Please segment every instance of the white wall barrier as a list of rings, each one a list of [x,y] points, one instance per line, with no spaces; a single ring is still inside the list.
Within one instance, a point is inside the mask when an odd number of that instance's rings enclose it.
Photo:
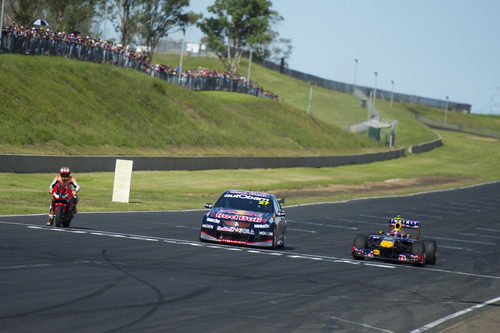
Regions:
[[[114,202],[119,202],[128,203],[129,201],[131,181],[133,165],[133,160],[126,160],[116,159],[115,173],[112,200]]]

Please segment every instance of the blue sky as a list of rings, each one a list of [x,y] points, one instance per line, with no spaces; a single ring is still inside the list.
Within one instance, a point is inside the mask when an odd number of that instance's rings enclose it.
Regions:
[[[472,104],[472,113],[500,114],[500,0],[377,0],[272,0],[273,8],[285,19],[273,28],[283,38],[289,38],[293,47],[292,55],[288,60],[289,68],[340,82],[353,83],[355,67],[354,58],[358,58],[357,84],[372,87],[375,82],[375,70],[377,74],[377,88],[390,91],[394,80],[394,91],[444,100],[448,95],[450,101]],[[215,0],[190,0],[190,10],[208,15],[206,9]],[[198,42],[203,35],[195,26],[186,31],[186,41]],[[169,38],[181,38],[177,33]]]

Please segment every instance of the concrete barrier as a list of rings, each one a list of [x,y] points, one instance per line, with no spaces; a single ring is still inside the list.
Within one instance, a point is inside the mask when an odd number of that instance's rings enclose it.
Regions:
[[[234,169],[275,168],[308,167],[329,167],[352,164],[360,164],[393,159],[404,156],[406,148],[401,148],[382,152],[367,154],[331,156],[284,157],[151,157],[129,156],[50,156],[28,155],[0,155],[0,172],[23,173],[53,173],[58,171],[61,166],[68,166],[75,172],[111,172],[115,170],[116,159],[133,160],[134,171],[186,170]]]

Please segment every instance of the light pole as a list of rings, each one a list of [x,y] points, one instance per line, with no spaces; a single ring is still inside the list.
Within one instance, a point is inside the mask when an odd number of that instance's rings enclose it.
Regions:
[[[356,58],[354,59],[355,63],[354,72],[353,89],[353,93],[356,87],[357,81],[357,75],[358,59]]]
[[[450,97],[446,96],[445,112],[444,124],[446,127],[447,121],[447,116],[448,102],[449,98]]]
[[[391,80],[391,97],[390,104],[390,108],[392,108],[393,101],[394,87],[394,82],[395,81]]]
[[[308,103],[307,112],[308,116],[310,114],[312,98],[312,88],[313,84],[311,80],[310,82],[309,96]]]
[[[251,46],[249,44],[250,51],[249,56],[248,71],[247,78],[247,82],[248,86],[250,85],[251,69],[252,58],[252,54],[253,50]]]
[[[4,0],[2,0],[2,4],[0,20],[0,48],[2,44],[2,36],[3,38],[2,33],[3,25],[4,9]]]
[[[375,77],[373,93],[372,98],[371,108],[372,113],[374,113],[375,105],[376,92],[377,86],[377,79],[378,73],[376,70],[374,73]],[[369,107],[368,116],[368,121],[370,118],[370,109]]]
[[[183,36],[181,48],[180,63],[179,67],[178,80],[178,84],[182,84],[181,83],[182,68],[183,62],[184,44],[185,42],[185,29],[186,28],[182,27]]]
[[[105,1],[105,14],[103,26],[103,38],[101,39],[106,40],[106,25],[108,14],[108,10],[107,1]]]

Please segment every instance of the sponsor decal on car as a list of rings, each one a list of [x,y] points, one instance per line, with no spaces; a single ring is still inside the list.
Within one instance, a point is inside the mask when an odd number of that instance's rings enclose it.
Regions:
[[[273,232],[267,231],[259,231],[259,235],[269,236],[273,236]]]
[[[266,229],[270,228],[270,225],[268,224],[256,224],[255,223],[254,228],[259,228]]]
[[[220,223],[220,220],[218,219],[207,217],[206,221],[209,222],[214,223],[218,223],[216,224]]]
[[[219,212],[220,213],[216,213],[215,217],[218,218],[223,219],[227,219],[239,221],[255,222],[259,223],[262,222],[262,218],[260,217],[255,216],[235,215],[227,214]]]
[[[210,224],[202,224],[202,228],[211,229],[215,228],[214,227],[214,225]]]
[[[244,195],[257,196],[266,198],[270,196],[269,195],[264,193],[249,191],[244,191],[234,190],[230,190],[232,191],[228,191],[232,194]]]
[[[246,234],[254,235],[254,230],[245,228],[229,227],[224,227],[218,226],[217,229],[218,231],[227,232],[239,233]]]
[[[257,200],[263,203],[264,204],[268,204],[269,202],[269,198],[260,196],[261,197],[248,194],[225,194],[224,197],[229,198],[234,198],[250,200]]]

